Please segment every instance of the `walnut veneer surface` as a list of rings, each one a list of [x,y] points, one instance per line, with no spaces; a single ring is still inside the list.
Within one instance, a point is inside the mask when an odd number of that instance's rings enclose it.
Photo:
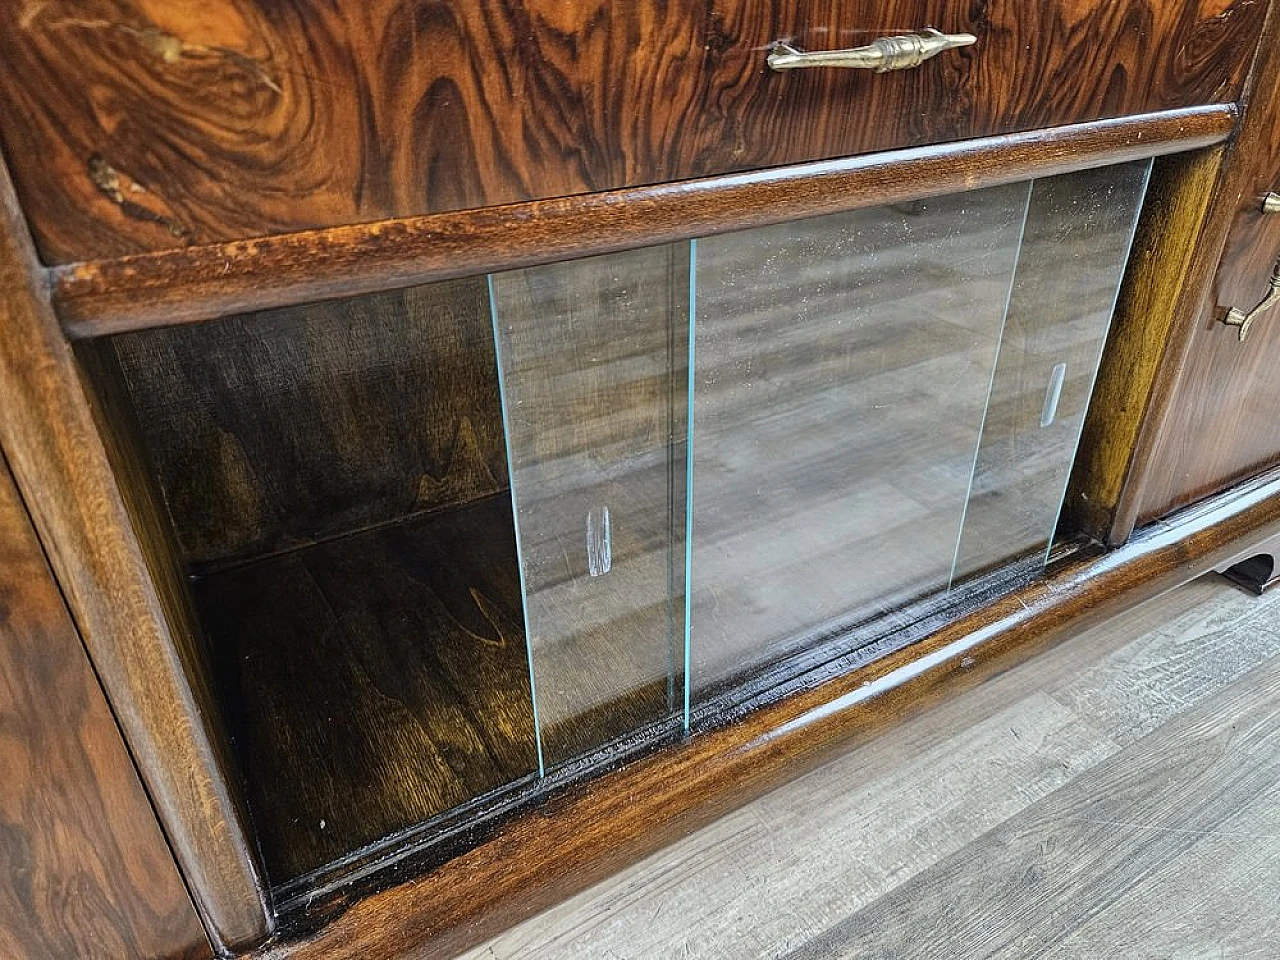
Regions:
[[[567,195],[1213,103],[1230,103],[1238,93],[1267,6],[1250,0],[996,1],[968,6],[936,0],[637,2],[518,0],[478,3],[396,0],[328,5],[312,1],[216,0],[189,6],[146,0],[57,0],[10,5],[0,26],[0,109],[7,118],[0,137],[44,258],[57,263],[378,219]],[[976,35],[977,43],[900,73],[826,69],[773,73],[764,64],[771,43],[785,38],[809,50],[840,48],[927,26]]]

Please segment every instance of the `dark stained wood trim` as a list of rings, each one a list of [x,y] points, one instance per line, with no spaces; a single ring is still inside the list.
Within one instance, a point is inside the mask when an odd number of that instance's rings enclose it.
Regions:
[[[1215,105],[1059,127],[1045,130],[655,186],[288,234],[62,266],[50,270],[56,309],[69,337],[85,338],[299,303],[350,296],[437,280],[675,241],[863,207],[903,201],[1199,148],[1222,141],[1235,129],[1235,106]]]
[[[1137,451],[1138,438],[1154,404],[1162,403],[1160,381],[1167,376],[1166,347],[1179,338],[1187,297],[1199,293],[1183,284],[1186,276],[1205,277],[1212,258],[1206,258],[1203,231],[1227,150],[1222,147],[1162,158],[1153,169],[1147,197],[1095,384],[1063,508],[1065,527],[1113,546],[1125,541],[1134,524],[1119,520],[1120,505],[1131,500],[1134,488],[1129,482]]]
[[[1121,549],[1070,558],[1043,579],[972,612],[924,640],[872,664],[765,707],[737,723],[701,735],[576,788],[511,824],[499,836],[426,875],[368,897],[305,940],[272,943],[254,955],[261,960],[339,959],[377,955],[450,956],[563,899],[906,717],[1002,672],[1067,636],[1251,552],[1250,548],[1280,534],[1280,469],[1144,529]]]
[[[163,564],[142,536],[159,522],[131,511],[147,505],[119,485],[74,356],[53,315],[45,282],[6,171],[0,162],[0,412],[0,442],[169,841],[215,947],[255,944],[269,933],[272,923],[253,849],[237,799],[231,792],[227,749],[211,723],[211,711],[192,649],[194,638],[183,633],[185,586],[176,567]]]
[[[1201,158],[1175,158],[1166,166],[1164,186],[1156,186],[1155,204],[1142,236],[1135,244],[1135,259],[1127,277],[1082,441],[1070,495],[1065,507],[1091,535],[1111,545],[1125,543],[1139,522],[1155,512],[1143,499],[1158,437],[1165,428],[1178,429],[1166,421],[1200,320],[1214,293],[1214,278],[1249,169],[1248,159],[1259,141],[1275,135],[1266,122],[1267,110],[1248,108],[1253,100],[1265,103],[1280,94],[1280,4],[1272,4],[1242,100],[1242,117],[1238,134],[1224,149]]]
[[[0,951],[13,958],[120,956],[208,960],[212,950],[152,810],[4,459],[0,457],[0,672],[5,690],[0,756],[0,816],[4,831],[0,852]]]

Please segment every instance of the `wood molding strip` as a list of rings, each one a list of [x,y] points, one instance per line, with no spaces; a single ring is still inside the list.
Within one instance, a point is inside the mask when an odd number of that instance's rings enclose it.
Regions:
[[[117,480],[75,357],[57,324],[48,299],[48,290],[4,165],[0,162],[0,437],[0,441],[58,581],[210,937],[219,948],[258,943],[270,933],[272,921],[241,806],[234,795],[227,747],[210,725],[199,678],[182,652],[193,640],[182,632],[182,585],[176,581],[176,570],[153,569],[129,492]]]
[[[1142,480],[1141,465],[1150,454],[1141,452],[1139,442],[1150,414],[1157,418],[1172,394],[1168,384],[1176,360],[1165,358],[1185,336],[1189,300],[1208,288],[1213,257],[1206,255],[1205,225],[1228,148],[1220,145],[1214,149],[1167,157],[1156,162],[1085,420],[1062,513],[1072,530],[1115,547],[1132,533],[1137,490]]]
[[[378,955],[451,956],[548,907],[896,723],[1004,671],[1064,638],[1200,575],[1250,555],[1252,547],[1280,534],[1280,473],[1279,469],[1146,528],[1118,550],[1071,557],[1045,578],[963,617],[914,646],[766,707],[729,726],[703,734],[574,789],[511,823],[497,837],[431,872],[362,899],[310,935],[290,941],[287,932],[254,955],[261,960],[337,960]],[[323,923],[326,906],[318,903],[316,923]]]
[[[899,202],[1203,147],[1225,140],[1235,128],[1235,105],[1214,105],[1065,126],[1049,129],[661,185],[302,232],[67,265],[49,270],[56,310],[69,337],[86,338],[370,292],[685,239],[870,206]]]

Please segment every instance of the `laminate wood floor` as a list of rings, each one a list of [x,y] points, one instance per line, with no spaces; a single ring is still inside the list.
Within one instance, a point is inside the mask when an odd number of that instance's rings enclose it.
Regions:
[[[519,958],[943,958],[1271,958],[1280,956],[1280,591],[1255,599],[1216,577],[1205,577],[1094,629],[772,793],[613,878],[466,954],[467,960]]]

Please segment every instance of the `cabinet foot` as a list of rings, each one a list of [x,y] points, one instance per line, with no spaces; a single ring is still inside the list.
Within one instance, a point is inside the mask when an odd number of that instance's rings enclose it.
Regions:
[[[1280,540],[1267,540],[1260,544],[1252,555],[1227,567],[1220,567],[1218,572],[1236,585],[1252,594],[1262,595],[1280,580],[1280,563],[1276,562],[1280,555]]]
[[[1263,553],[1257,554],[1220,571],[1220,574],[1242,588],[1258,595],[1262,595],[1280,580],[1280,570],[1277,570],[1276,553]]]

